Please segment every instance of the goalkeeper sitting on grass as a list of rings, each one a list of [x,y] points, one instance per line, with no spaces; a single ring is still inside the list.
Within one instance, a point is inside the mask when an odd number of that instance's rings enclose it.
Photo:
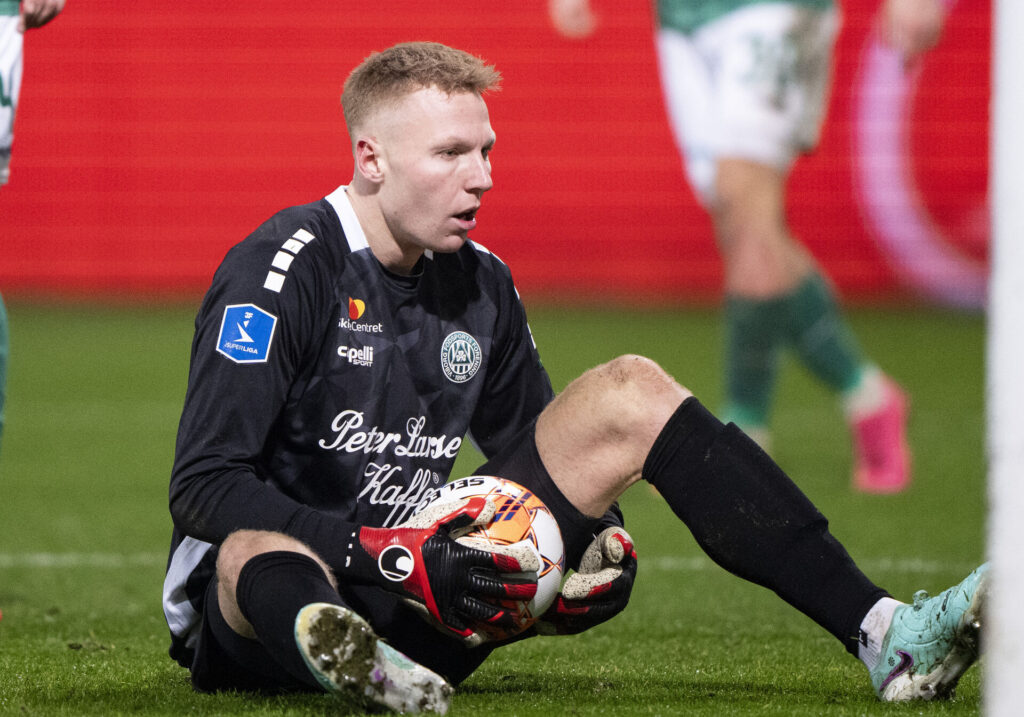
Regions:
[[[578,571],[531,633],[568,634],[588,629],[625,609],[638,564],[615,500],[641,478],[653,484],[715,562],[746,580],[765,586],[827,630],[867,666],[874,690],[884,701],[946,696],[975,659],[986,572],[980,569],[938,597],[903,605],[866,577],[829,531],[826,519],[760,448],[732,424],[724,425],[654,362],[636,355],[623,356],[585,372],[556,397],[537,353],[507,266],[469,238],[484,193],[492,187],[490,153],[495,141],[483,95],[498,84],[499,73],[471,55],[434,43],[408,43],[369,56],[346,80],[342,101],[356,165],[351,183],[318,201],[279,212],[226,255],[199,310],[170,489],[174,534],[163,593],[174,658],[189,669],[196,690],[331,691],[358,705],[410,712],[447,710],[452,690],[501,644],[485,640],[479,626],[510,624],[500,600],[527,599],[537,588],[526,555],[473,549],[452,540],[452,533],[489,521],[492,504],[473,498],[436,514],[415,515],[447,479],[467,433],[488,459],[478,472],[523,483],[549,507],[561,528],[568,566]],[[376,556],[392,544],[406,550],[405,570],[383,570]]]

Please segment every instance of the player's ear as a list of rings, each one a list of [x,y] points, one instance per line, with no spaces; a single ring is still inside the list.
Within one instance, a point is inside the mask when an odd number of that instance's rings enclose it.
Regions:
[[[383,180],[383,158],[380,145],[375,138],[363,136],[356,141],[354,152],[355,169],[358,173],[371,182],[378,183]]]

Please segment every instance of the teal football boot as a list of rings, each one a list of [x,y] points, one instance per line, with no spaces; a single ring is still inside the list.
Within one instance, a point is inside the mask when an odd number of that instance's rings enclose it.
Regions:
[[[913,605],[902,605],[896,608],[891,625],[883,640],[880,662],[870,674],[872,683],[879,698],[884,701],[934,700],[951,696],[960,677],[978,659],[983,607],[988,588],[988,564],[983,564],[960,583],[931,598],[924,590],[915,593]]]

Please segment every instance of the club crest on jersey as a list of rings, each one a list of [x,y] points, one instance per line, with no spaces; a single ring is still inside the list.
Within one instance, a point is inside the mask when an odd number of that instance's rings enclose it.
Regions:
[[[262,363],[267,361],[278,318],[252,304],[242,305],[230,305],[225,308],[218,340],[217,351],[237,363]]]
[[[482,351],[479,344],[474,337],[464,331],[457,331],[449,334],[445,339],[442,346],[440,357],[442,370],[447,378],[454,383],[462,383],[470,380],[478,371],[482,362]]]

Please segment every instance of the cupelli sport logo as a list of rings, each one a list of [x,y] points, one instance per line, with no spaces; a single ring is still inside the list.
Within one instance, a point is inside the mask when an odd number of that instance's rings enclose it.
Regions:
[[[372,366],[373,362],[374,346],[368,346],[360,348],[345,346],[339,346],[337,350],[337,354],[348,361],[348,363],[359,366]]]
[[[445,339],[442,345],[440,357],[442,370],[447,378],[454,383],[462,383],[470,380],[478,371],[482,362],[482,351],[479,344],[474,337],[464,331],[457,331],[449,334]]]

